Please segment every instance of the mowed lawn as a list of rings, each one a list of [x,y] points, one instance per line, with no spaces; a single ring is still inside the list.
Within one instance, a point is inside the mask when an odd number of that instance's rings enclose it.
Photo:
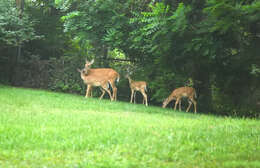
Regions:
[[[173,111],[172,108],[163,109],[159,107],[146,107],[142,105],[135,105],[123,102],[112,102],[108,100],[86,99],[82,96],[44,91],[9,87],[0,85],[0,168],[73,168],[169,168],[260,168],[260,121],[252,119],[243,119],[220,117]]]

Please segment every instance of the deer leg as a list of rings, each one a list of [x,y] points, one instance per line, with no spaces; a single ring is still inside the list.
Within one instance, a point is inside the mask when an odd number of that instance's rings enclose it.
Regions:
[[[117,98],[117,89],[118,88],[114,87],[113,94],[113,98],[116,102]]]
[[[85,98],[87,98],[88,89],[89,85],[87,85],[86,91]]]
[[[134,91],[134,97],[133,95],[134,99],[133,97],[134,101],[134,105],[136,102],[136,92],[138,91]]]
[[[130,103],[132,103],[133,98],[134,90],[131,90],[131,96]]]
[[[92,89],[93,91],[92,86],[89,91],[89,96],[92,97],[93,95]]]
[[[186,108],[186,112],[188,112],[192,104],[192,102],[193,101],[189,100],[189,105],[187,109]]]
[[[109,95],[112,102],[113,100],[113,98],[110,91],[106,86],[102,86],[102,87]]]
[[[90,85],[89,93],[89,97],[93,97],[93,93],[92,90],[93,92],[93,87],[91,86]]]
[[[101,100],[103,97],[105,93],[105,90],[101,88],[100,89],[102,92],[102,94],[99,99]]]
[[[145,100],[146,107],[147,105],[148,107],[147,96],[147,95],[143,89],[142,92],[141,92],[143,96],[143,105]]]
[[[113,97],[112,95],[114,101],[115,100],[117,99],[117,89],[115,85],[115,81],[113,80],[114,81],[109,81],[110,84],[112,88],[113,93]]]
[[[85,98],[87,98],[88,88],[90,86],[87,86],[86,91]]]
[[[176,110],[177,104],[178,104],[180,99],[178,98],[177,98],[175,103],[174,110]]]
[[[193,102],[194,106],[195,115],[197,113],[197,109],[196,105],[197,107],[197,103],[192,97],[191,101]]]
[[[91,87],[93,86],[89,85],[88,84],[86,92],[86,96],[84,97],[88,98],[89,96],[89,92],[91,91]]]

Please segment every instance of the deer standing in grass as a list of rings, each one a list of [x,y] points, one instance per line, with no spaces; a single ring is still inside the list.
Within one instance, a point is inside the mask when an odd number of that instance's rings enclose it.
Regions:
[[[176,100],[175,103],[174,110],[176,110],[176,107],[178,103],[179,105],[179,110],[181,110],[181,100],[183,97],[187,97],[189,102],[189,105],[187,109],[186,108],[186,112],[188,112],[192,104],[194,104],[194,110],[196,114],[197,112],[197,102],[193,99],[197,97],[195,89],[191,87],[181,87],[172,91],[172,92],[169,96],[169,97],[164,100],[162,107],[165,108],[170,101],[175,100]]]
[[[131,91],[131,98],[130,103],[132,103],[134,98],[134,102],[135,104],[135,95],[137,91],[141,92],[141,93],[143,96],[143,105],[145,102],[146,106],[148,106],[147,97],[146,91],[147,85],[148,84],[144,81],[135,81],[130,78],[129,75],[126,75],[126,78],[128,78]]]
[[[87,76],[96,76],[98,78],[106,78],[112,89],[113,93],[112,98],[113,100],[117,100],[117,89],[115,83],[115,81],[119,82],[120,76],[114,69],[110,68],[91,68],[91,66],[94,62],[94,60],[90,61],[90,62],[86,60],[85,64],[85,68],[84,68],[86,77]]]
[[[86,96],[84,97],[88,98],[90,96],[91,90],[93,86],[97,86],[100,87],[100,88],[102,92],[102,96],[101,94],[100,99],[102,99],[106,91],[109,95],[111,100],[113,100],[111,93],[109,89],[109,83],[107,78],[106,77],[102,77],[93,75],[86,75],[85,69],[81,70],[78,69],[79,73],[80,71],[81,77],[82,79],[87,86],[86,92]]]

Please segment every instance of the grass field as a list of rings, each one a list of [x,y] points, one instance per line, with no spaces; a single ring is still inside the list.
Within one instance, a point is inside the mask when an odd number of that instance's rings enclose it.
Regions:
[[[162,168],[260,168],[260,120],[227,118],[173,111],[171,108],[165,109],[157,107],[148,107],[121,102],[111,102],[107,100],[86,99],[82,96],[49,92],[45,91],[9,87],[0,85],[0,168],[83,168]]]

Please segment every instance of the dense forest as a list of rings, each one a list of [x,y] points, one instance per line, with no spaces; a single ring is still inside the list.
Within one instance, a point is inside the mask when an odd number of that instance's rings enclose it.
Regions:
[[[122,76],[118,85],[118,101],[130,101],[130,91],[128,81],[125,77],[128,73],[135,80],[145,80],[148,85],[148,97],[149,105],[162,105],[162,101],[170,94],[173,89],[184,86],[190,86],[196,88],[197,96],[198,112],[220,115],[236,116],[259,117],[260,101],[260,0],[254,0],[107,0],[5,0],[0,2],[0,83],[10,85],[22,87],[38,88],[85,95],[85,87],[76,68],[83,68],[86,60],[95,60],[93,67],[112,67]],[[94,96],[100,95],[99,89],[94,89]],[[138,103],[141,103],[142,96],[137,93]],[[183,101],[183,106],[187,105],[187,101]]]

